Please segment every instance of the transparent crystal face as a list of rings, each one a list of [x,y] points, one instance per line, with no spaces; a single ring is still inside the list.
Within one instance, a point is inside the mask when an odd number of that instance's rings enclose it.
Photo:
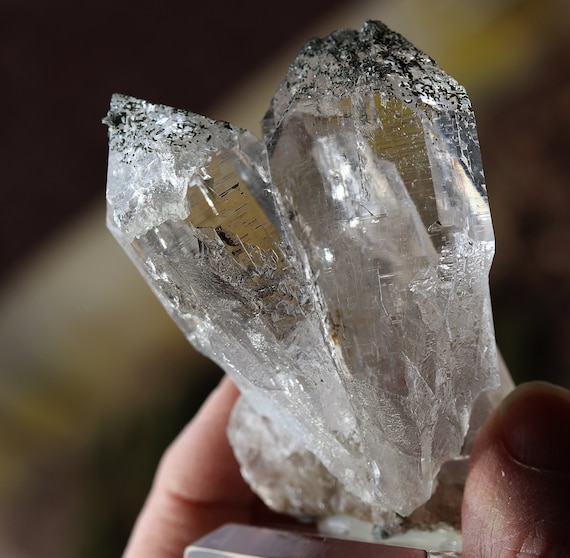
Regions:
[[[270,145],[269,162],[272,178],[296,241],[304,248],[311,273],[317,280],[327,314],[324,321],[329,341],[338,360],[338,371],[357,422],[359,449],[381,466],[374,473],[372,499],[397,502],[404,484],[427,500],[433,488],[432,481],[442,463],[460,454],[474,399],[482,387],[481,378],[471,372],[475,361],[488,371],[497,365],[489,311],[487,279],[493,252],[493,236],[486,201],[468,181],[448,137],[443,137],[432,121],[431,111],[414,111],[391,91],[382,90],[336,100],[328,98],[292,103],[276,129]],[[475,192],[476,200],[466,200],[466,193]],[[458,377],[464,378],[461,389],[455,384]],[[485,388],[494,387],[492,376]],[[393,508],[404,514],[411,509]],[[444,172],[448,181],[439,180]]]
[[[490,405],[486,394],[500,387],[487,279],[495,247],[473,116],[465,92],[427,57],[380,24],[368,22],[360,33],[339,31],[320,41],[312,41],[299,55],[276,94],[264,122],[263,143],[249,133],[200,116],[122,96],[114,96],[107,122],[110,127],[108,225],[192,343],[230,373],[244,396],[234,411],[229,435],[245,477],[271,508],[295,514],[324,516],[343,512],[390,526],[429,500],[436,486],[452,481],[437,475],[444,464],[465,456],[467,431],[476,432]]]

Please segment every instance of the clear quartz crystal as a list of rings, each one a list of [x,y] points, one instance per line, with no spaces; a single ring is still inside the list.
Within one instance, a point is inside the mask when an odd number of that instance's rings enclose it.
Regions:
[[[245,478],[271,508],[296,515],[326,517],[341,513],[374,523],[384,534],[412,525],[433,526],[442,521],[457,522],[465,462],[474,435],[496,400],[510,387],[507,375],[501,385],[487,281],[495,246],[474,118],[466,91],[424,54],[379,22],[367,22],[361,31],[339,31],[305,45],[275,95],[264,121],[264,142],[246,131],[190,113],[119,95],[113,97],[109,114],[108,226],[127,251],[192,344],[219,364],[234,380],[243,394],[233,413],[229,436]]]

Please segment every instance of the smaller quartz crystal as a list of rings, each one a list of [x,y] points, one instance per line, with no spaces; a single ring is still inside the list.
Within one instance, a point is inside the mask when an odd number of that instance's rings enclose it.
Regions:
[[[408,524],[434,525],[443,520],[457,522],[465,464],[470,443],[493,403],[510,385],[507,379],[501,387],[487,279],[495,247],[473,112],[464,89],[407,41],[378,22],[367,22],[360,32],[345,30],[309,42],[297,57],[275,95],[263,123],[264,141],[243,130],[191,113],[115,94],[109,115],[108,225],[193,345],[220,365],[234,379],[242,394],[233,414],[229,435],[245,479],[271,508],[302,516],[330,517],[341,512],[376,524],[383,533]]]

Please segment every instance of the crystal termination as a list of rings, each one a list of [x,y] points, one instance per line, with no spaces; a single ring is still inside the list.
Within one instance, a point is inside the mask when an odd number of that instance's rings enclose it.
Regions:
[[[113,96],[109,116],[108,225],[192,344],[224,368],[242,392],[228,431],[244,477],[271,508],[297,515],[326,516],[341,512],[391,527],[429,501],[436,488],[462,482],[453,475],[454,463],[465,461],[471,440],[491,406],[491,396],[500,386],[488,285],[494,242],[474,117],[465,90],[410,43],[378,22],[368,21],[361,31],[342,30],[309,42],[299,54],[276,93],[263,123],[263,142],[247,131],[194,114],[121,95]]]

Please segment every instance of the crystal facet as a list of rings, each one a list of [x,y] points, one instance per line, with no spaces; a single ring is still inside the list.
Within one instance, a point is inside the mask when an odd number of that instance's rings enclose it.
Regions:
[[[461,484],[462,472],[455,474],[500,385],[488,286],[494,241],[473,112],[465,90],[407,41],[378,22],[367,22],[361,31],[337,31],[326,38],[311,40],[301,51],[275,95],[263,123],[264,142],[246,131],[191,113],[115,94],[109,115],[108,225],[189,339],[233,378],[242,393],[228,433],[246,479],[270,507],[298,515],[322,516],[344,513],[390,527],[429,501],[435,490]]]

